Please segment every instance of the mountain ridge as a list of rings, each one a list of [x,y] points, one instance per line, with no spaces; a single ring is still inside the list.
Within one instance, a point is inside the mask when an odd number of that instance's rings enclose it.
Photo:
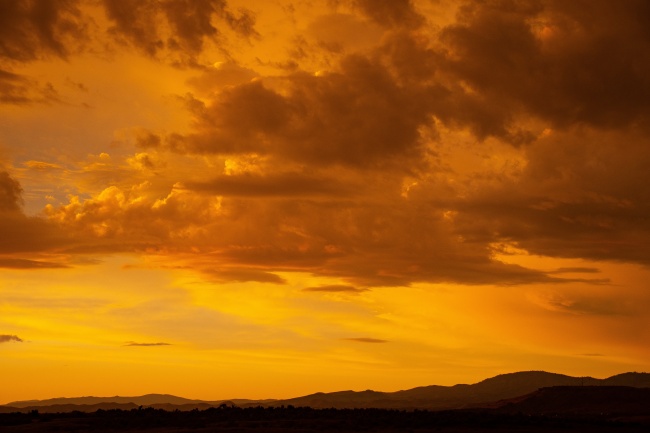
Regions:
[[[618,416],[637,415],[650,416],[650,387],[637,387],[610,385],[600,386],[559,386],[542,388],[532,393],[512,399],[504,400],[494,403],[494,409],[500,413],[523,413],[529,415],[546,415],[550,414],[575,415],[614,415]]]
[[[529,371],[503,374],[488,378],[474,384],[458,384],[450,386],[431,385],[388,393],[373,391],[344,391],[333,393],[318,393],[290,399],[279,400],[269,405],[309,406],[315,408],[370,408],[421,409],[454,409],[480,406],[496,401],[520,396],[531,393],[541,388],[556,386],[601,386],[614,385],[638,387],[650,387],[650,373],[623,373],[603,379],[597,379],[589,376],[577,377],[542,371]]]
[[[478,407],[493,407],[494,402],[520,397],[544,388],[563,386],[624,386],[638,388],[650,388],[650,373],[628,372],[600,379],[587,376],[577,377],[542,371],[523,371],[497,375],[472,384],[458,384],[450,386],[432,385],[391,392],[384,392],[371,390],[359,391],[338,391],[329,393],[319,392],[298,397],[278,400],[270,399],[263,400],[231,399],[210,401],[184,398],[168,394],[149,394],[133,397],[65,397],[41,400],[14,401],[0,407],[5,412],[12,409],[27,410],[41,410],[66,407],[73,411],[75,406],[82,409],[103,408],[131,404],[137,406],[190,410],[197,408],[217,407],[223,404],[250,407],[308,406],[314,408],[364,408],[421,409],[439,410]]]

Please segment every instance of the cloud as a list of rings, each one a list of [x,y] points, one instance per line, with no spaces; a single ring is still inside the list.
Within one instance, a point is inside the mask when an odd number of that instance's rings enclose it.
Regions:
[[[170,0],[163,2],[152,0],[102,0],[108,16],[114,24],[109,30],[116,38],[120,38],[152,57],[169,57],[172,62],[197,66],[196,58],[204,49],[207,41],[218,42],[221,33],[213,21],[218,21],[240,36],[250,38],[259,36],[255,28],[255,17],[249,10],[241,8],[237,13],[231,12],[225,0]]]
[[[0,3],[0,58],[24,62],[34,60],[49,55],[66,58],[73,47],[86,38],[86,26],[79,10],[80,0],[42,0],[38,1],[20,0],[14,1],[4,1]]]
[[[360,289],[352,286],[344,285],[326,285],[322,286],[307,287],[302,289],[303,291],[310,292],[317,292],[340,293],[360,293],[368,290],[366,289]]]
[[[32,101],[32,97],[30,94],[31,87],[34,85],[28,79],[21,75],[5,70],[0,69],[0,103],[5,104],[12,104],[16,105],[28,103]]]
[[[0,171],[0,254],[7,254],[21,252],[45,252],[57,246],[62,246],[68,242],[67,236],[59,232],[55,226],[38,217],[27,217],[22,210],[22,194],[23,190],[19,182],[5,171]],[[2,258],[2,262],[8,267],[21,268],[60,267],[56,264],[17,258]]]
[[[387,340],[377,339],[375,338],[361,337],[358,337],[354,338],[344,338],[343,340],[351,341],[355,342],[364,343],[386,343],[389,341]]]
[[[35,80],[23,75],[17,74],[7,70],[0,69],[0,104],[19,105],[61,103],[61,99],[59,94],[55,87],[49,82],[42,84]]]
[[[286,280],[275,274],[256,269],[244,268],[212,268],[194,264],[200,271],[213,277],[218,281],[225,282],[251,282],[251,281],[263,283],[282,284],[286,284]]]
[[[82,201],[76,196],[66,205],[58,207],[50,206],[46,207],[46,214],[51,222],[80,235],[85,235],[91,243],[94,239],[97,246],[113,247],[111,240],[118,239],[118,249],[120,243],[128,239],[127,245],[139,245],[162,244],[172,238],[181,239],[190,236],[194,227],[199,237],[200,226],[207,225],[219,214],[218,201],[211,198],[203,198],[176,188],[162,198],[146,195],[147,183],[126,190],[113,186],[105,189],[93,198]]]
[[[596,268],[584,267],[562,267],[551,272],[554,273],[558,274],[567,273],[598,273],[601,271],[600,270]]]
[[[23,163],[27,168],[35,170],[44,170],[42,171],[51,170],[58,170],[63,168],[60,165],[41,161],[31,160],[29,160]]]
[[[219,45],[224,37],[215,22],[239,37],[250,39],[260,37],[255,28],[255,15],[244,7],[232,12],[225,0],[101,0],[100,4],[109,20],[109,29],[100,28],[100,21],[93,16],[97,2],[86,0],[17,0],[3,2],[0,6],[0,57],[19,62],[26,62],[52,56],[68,59],[70,55],[87,50],[105,49],[110,40],[131,45],[150,56],[181,65],[198,66],[197,58],[205,48],[206,42],[210,41]]]
[[[102,162],[86,169],[95,182],[63,205],[48,205],[44,218],[28,218],[20,212],[20,192],[11,176],[0,177],[1,251],[50,249],[64,233],[69,239],[65,252],[132,251],[195,255],[188,265],[219,281],[253,281],[283,283],[277,272],[298,271],[343,279],[345,288],[405,285],[420,281],[476,284],[583,283],[606,284],[608,279],[570,278],[572,273],[593,274],[597,269],[564,268],[544,271],[498,261],[498,243],[510,244],[537,255],[650,263],[650,227],[647,222],[650,200],[645,185],[650,157],[647,125],[647,29],[643,2],[595,2],[589,13],[559,1],[519,2],[464,2],[452,24],[424,29],[413,1],[373,2],[354,0],[346,4],[375,23],[351,14],[329,14],[312,19],[309,37],[318,39],[328,28],[349,28],[361,21],[377,38],[348,51],[312,46],[332,54],[328,68],[315,74],[295,68],[285,75],[264,77],[233,58],[214,67],[197,69],[185,101],[194,121],[185,132],[136,129],[135,144],[148,150],[128,159],[128,168]],[[189,65],[229,30],[253,38],[252,14],[235,15],[224,1],[105,1],[112,36],[158,59]],[[56,169],[55,164],[33,160],[24,164],[35,173]],[[191,171],[176,170],[175,159],[183,157],[197,164]],[[20,87],[24,77],[6,70],[4,81]],[[200,256],[212,258],[219,266],[209,266]],[[609,15],[618,18],[613,25],[603,25]],[[611,40],[624,48],[613,51]],[[488,166],[503,157],[502,166]]]
[[[20,210],[20,208],[22,189],[18,181],[11,177],[7,171],[0,171],[0,212],[16,212]]]
[[[424,17],[416,11],[411,0],[352,0],[351,3],[371,19],[384,26],[389,27],[403,27],[413,29],[418,27],[424,23]]]
[[[0,268],[17,269],[48,269],[67,268],[68,266],[64,264],[34,260],[13,258],[0,258]]]
[[[39,217],[28,217],[20,212],[4,213],[0,212],[0,253],[35,252],[46,252],[71,243],[70,234],[61,233],[56,226]]]
[[[326,14],[318,16],[312,21],[301,35],[294,40],[294,45],[290,52],[292,59],[299,63],[314,62],[326,64],[333,61],[343,53],[363,52],[374,47],[385,31],[379,26],[355,14],[342,13],[338,11],[336,13]]]
[[[578,315],[601,316],[627,316],[633,314],[633,307],[628,305],[627,301],[616,299],[610,296],[600,296],[576,293],[572,294],[568,293],[547,293],[539,296],[537,301],[540,306],[549,310],[567,314]]]
[[[227,62],[220,62],[213,65],[214,67],[204,69],[199,73],[188,79],[188,84],[195,89],[201,92],[210,92],[219,90],[226,86],[239,85],[250,81],[259,76],[254,70],[240,66],[232,61]]]
[[[170,343],[160,342],[150,343],[132,342],[128,342],[123,346],[134,347],[145,347],[164,346],[168,346],[172,345]]]
[[[650,225],[644,216],[649,212],[648,201],[650,197],[646,188],[639,186],[645,184],[646,164],[650,164],[650,136],[636,128],[606,132],[584,127],[578,131],[554,132],[540,138],[526,149],[527,165],[515,180],[507,180],[479,186],[457,204],[456,230],[466,238],[481,241],[499,239],[514,242],[518,247],[543,256],[622,261],[650,264]]]
[[[11,335],[3,334],[4,335],[0,335],[0,343],[15,342],[23,342],[24,340],[15,335]]]
[[[352,54],[342,60],[339,72],[326,73],[319,76],[298,73],[287,76],[278,84],[286,88],[282,92],[264,84],[262,79],[225,89],[215,100],[197,113],[196,128],[194,133],[183,136],[168,137],[168,145],[173,149],[191,153],[230,155],[257,153],[296,162],[323,166],[336,164],[355,167],[382,166],[397,166],[406,159],[415,164],[423,155],[424,151],[417,128],[428,123],[426,96],[421,94],[421,89],[401,88],[381,62]]]
[[[443,282],[522,284],[533,282],[560,283],[574,280],[556,277],[544,272],[499,262],[491,258],[492,251],[489,245],[493,238],[458,242],[454,221],[447,219],[444,211],[427,197],[406,199],[387,170],[374,174],[368,171],[332,170],[332,192],[322,196],[319,185],[326,185],[325,177],[314,186],[298,177],[289,183],[282,173],[276,175],[238,174],[219,176],[220,185],[209,183],[201,193],[178,185],[165,197],[150,193],[146,184],[126,189],[111,187],[86,200],[73,197],[68,205],[47,207],[46,213],[51,224],[55,224],[78,240],[75,248],[66,252],[97,251],[156,251],[160,254],[186,253],[188,259],[186,265],[204,272],[218,281],[254,281],[284,283],[275,273],[297,271],[344,279],[351,285],[365,287],[407,285],[416,281]],[[353,196],[335,194],[339,176],[349,185],[359,185]],[[288,179],[294,179],[294,173],[290,172]]]
[[[512,140],[508,132],[523,114],[533,115],[551,123],[555,127],[564,128],[581,122],[601,129],[629,125],[649,115],[650,82],[646,72],[650,66],[650,38],[647,33],[649,5],[643,1],[616,2],[602,1],[589,2],[590,13],[585,14],[580,2],[569,3],[552,0],[534,2],[464,2],[455,22],[443,29],[440,35],[446,54],[439,66],[453,77],[467,84],[471,91],[456,99],[466,110],[477,103],[486,103],[495,114],[476,112],[463,119],[459,110],[451,115],[456,120],[470,126],[479,137],[493,135]]]
[[[343,197],[352,195],[352,188],[339,183],[333,179],[324,177],[320,178],[309,174],[287,172],[262,175],[248,173],[240,175],[222,175],[207,182],[188,182],[183,185],[189,189],[198,192],[226,196],[249,197],[308,197],[331,196]]]

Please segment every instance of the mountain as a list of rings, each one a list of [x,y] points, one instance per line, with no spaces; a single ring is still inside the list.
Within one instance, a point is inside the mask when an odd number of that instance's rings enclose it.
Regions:
[[[222,405],[246,407],[262,406],[267,407],[287,406],[321,408],[379,408],[402,409],[427,409],[434,410],[472,408],[491,408],[504,406],[501,402],[532,394],[538,390],[553,387],[617,387],[650,388],[650,373],[624,373],[605,379],[597,379],[590,377],[575,377],[541,371],[530,371],[499,375],[474,384],[460,384],[452,386],[426,386],[396,392],[360,391],[343,391],[328,393],[317,393],[300,397],[282,400],[244,400],[240,399],[212,401],[193,400],[164,394],[152,394],[135,397],[92,397],[62,398],[13,402],[0,407],[0,413],[17,409],[21,411],[38,410],[42,412],[55,410],[66,411],[93,411],[99,409],[145,406],[170,410],[182,410],[203,409]]]
[[[0,406],[0,413],[25,412],[29,412],[36,410],[40,413],[62,413],[78,411],[79,412],[95,412],[98,410],[129,410],[136,409],[140,406],[132,403],[122,403],[102,402],[104,403],[90,404],[57,404],[37,406],[26,406],[20,407],[8,405]]]
[[[547,388],[542,388],[530,394],[513,399],[501,401],[495,404],[497,411],[503,413],[521,413],[529,415],[598,415],[621,416],[629,415],[642,416],[650,416],[650,387],[638,388],[627,386],[605,386],[559,386]]]
[[[162,408],[165,407],[177,408],[188,408],[187,411],[196,408],[218,407],[222,404],[231,405],[249,405],[268,404],[276,400],[271,399],[263,400],[235,399],[228,400],[208,401],[193,399],[189,399],[167,394],[148,394],[143,396],[125,397],[116,396],[112,397],[96,397],[92,396],[68,398],[56,398],[41,400],[31,400],[10,402],[4,406],[25,409],[37,409],[41,407],[52,406],[91,406],[104,405],[106,406],[97,407],[104,409],[110,407],[105,405],[128,405]]]
[[[188,399],[171,395],[163,394],[148,394],[143,396],[131,397],[122,397],[118,396],[110,397],[94,397],[90,396],[86,397],[64,398],[55,398],[43,400],[32,400],[11,402],[6,405],[10,406],[22,408],[34,406],[69,405],[94,405],[104,403],[117,403],[126,404],[131,403],[138,406],[148,406],[156,404],[168,404],[179,405],[195,403],[203,403],[205,401]]]
[[[330,393],[318,393],[291,399],[275,401],[264,406],[279,406],[283,405],[304,406],[315,408],[384,408],[407,409],[430,409],[437,410],[476,407],[490,407],[492,402],[513,398],[532,393],[540,388],[560,386],[609,386],[613,385],[635,387],[650,387],[650,373],[627,373],[604,379],[597,379],[589,377],[575,377],[540,371],[529,371],[499,375],[471,385],[461,384],[450,386],[427,386],[389,393],[370,391],[346,391]]]
[[[630,386],[642,388],[643,387],[650,387],[650,374],[633,372],[629,372],[627,373],[619,374],[603,380],[603,385],[614,386]]]

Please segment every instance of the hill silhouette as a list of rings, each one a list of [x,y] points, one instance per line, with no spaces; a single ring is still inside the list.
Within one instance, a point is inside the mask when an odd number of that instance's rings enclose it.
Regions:
[[[474,384],[460,384],[452,386],[427,386],[389,393],[368,390],[359,392],[345,391],[330,393],[318,393],[296,398],[276,401],[265,404],[265,406],[278,406],[282,405],[305,406],[316,408],[381,408],[404,409],[431,409],[438,410],[474,407],[490,407],[491,402],[522,396],[533,392],[541,388],[560,386],[609,386],[650,387],[650,373],[625,373],[605,379],[597,379],[590,377],[575,377],[541,371],[527,371],[499,375]]]
[[[205,403],[204,401],[184,398],[166,394],[147,394],[147,395],[132,397],[122,397],[118,396],[110,397],[97,397],[91,396],[67,398],[55,398],[43,400],[32,400],[11,402],[6,405],[10,406],[22,408],[32,406],[69,405],[93,405],[107,403],[116,403],[148,406],[156,404],[168,404],[179,405],[195,403]]]
[[[611,433],[645,433],[650,431],[650,417],[623,417],[600,413],[584,416],[573,414],[536,415],[490,409],[463,409],[443,411],[376,409],[321,409],[288,407],[268,408],[259,407],[247,408],[223,405],[219,407],[200,411],[168,411],[151,408],[141,408],[129,410],[100,410],[90,413],[74,412],[47,414],[34,411],[23,413],[0,414],[0,430],[4,433],[55,433],[64,432],[143,433],[212,433],[217,432],[250,433],[320,433],[324,432],[353,433],[363,432],[386,433],[408,432],[431,433],[513,432],[522,433],[568,432]]]
[[[557,387],[542,388],[530,394],[513,399],[496,402],[495,407],[499,413],[522,413],[532,415],[547,415],[551,414],[574,415],[595,415],[622,416],[629,415],[650,417],[650,388],[638,388],[626,386],[555,386]]]
[[[43,413],[78,411],[83,412],[92,412],[100,409],[107,410],[114,409],[127,410],[141,406],[159,409],[188,411],[196,409],[202,410],[223,405],[243,407],[277,407],[286,406],[320,408],[357,409],[370,408],[393,409],[419,409],[438,410],[472,408],[491,408],[503,406],[501,402],[529,395],[540,389],[555,387],[617,387],[650,388],[650,373],[624,373],[604,379],[597,379],[590,377],[575,377],[541,371],[526,371],[499,375],[474,384],[460,384],[452,386],[444,386],[432,385],[394,392],[362,391],[343,391],[328,393],[317,393],[295,398],[280,400],[254,400],[238,399],[211,401],[196,400],[162,394],[151,394],[135,397],[93,397],[59,398],[44,400],[16,401],[0,407],[0,412],[23,411],[38,410]]]
[[[228,406],[268,404],[275,400],[261,400],[239,399],[208,401],[179,397],[167,394],[149,394],[141,396],[123,397],[118,396],[110,397],[97,397],[91,396],[67,398],[56,398],[41,400],[16,401],[0,406],[0,413],[7,413],[15,411],[25,412],[35,410],[46,413],[70,412],[74,411],[85,412],[93,412],[97,410],[129,410],[141,407],[150,407],[155,409],[188,411],[197,409],[204,410],[213,407],[218,407],[224,404]]]

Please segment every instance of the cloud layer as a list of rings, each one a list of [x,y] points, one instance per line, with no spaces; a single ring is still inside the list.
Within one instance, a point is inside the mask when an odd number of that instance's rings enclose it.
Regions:
[[[15,335],[11,335],[3,334],[4,335],[0,335],[0,343],[17,342],[23,342],[24,340]]]
[[[110,185],[87,196],[45,209],[47,220],[20,214],[21,186],[7,173],[2,174],[0,204],[8,229],[2,251],[63,248],[61,230],[66,233],[68,251],[207,251],[223,268],[238,269],[237,277],[298,269],[366,286],[408,284],[414,281],[521,284],[532,282],[556,283],[572,279],[495,260],[500,245],[509,244],[545,256],[648,263],[650,227],[644,222],[648,192],[644,182],[648,143],[648,65],[644,2],[595,2],[588,12],[556,1],[458,3],[455,18],[435,27],[414,2],[386,2],[371,7],[366,1],[336,2],[336,6],[349,12],[329,15],[328,21],[347,20],[354,14],[381,27],[382,37],[363,49],[329,51],[329,69],[314,72],[295,66],[288,72],[266,76],[231,59],[210,72],[205,68],[188,81],[194,90],[182,98],[193,123],[185,132],[138,129],[133,142],[141,149],[127,159],[134,184]],[[110,26],[101,37],[131,46],[157,61],[195,63],[209,48],[207,42],[223,43],[219,25],[247,38],[258,37],[252,11],[233,12],[225,1],[112,2],[100,3]],[[79,48],[65,39],[71,34],[89,30],[77,23],[89,11],[83,1],[51,1],[47,10],[19,1],[5,11],[39,31],[7,34],[3,56],[25,63],[45,54],[68,58]],[[7,102],[31,98],[19,88],[30,85],[14,72],[3,72]],[[174,155],[194,161],[196,173],[174,175]],[[468,157],[482,162],[474,169],[461,161]],[[609,17],[617,17],[616,28],[601,25]],[[304,45],[315,51],[319,42],[305,39]],[[164,176],[167,189],[150,185]],[[499,153],[507,155],[499,167],[493,163]],[[25,43],[35,47],[30,51],[18,49]],[[308,58],[290,54],[296,63]],[[100,166],[86,167],[90,175]],[[16,233],[27,239],[19,244]],[[102,165],[104,171],[119,167]]]

